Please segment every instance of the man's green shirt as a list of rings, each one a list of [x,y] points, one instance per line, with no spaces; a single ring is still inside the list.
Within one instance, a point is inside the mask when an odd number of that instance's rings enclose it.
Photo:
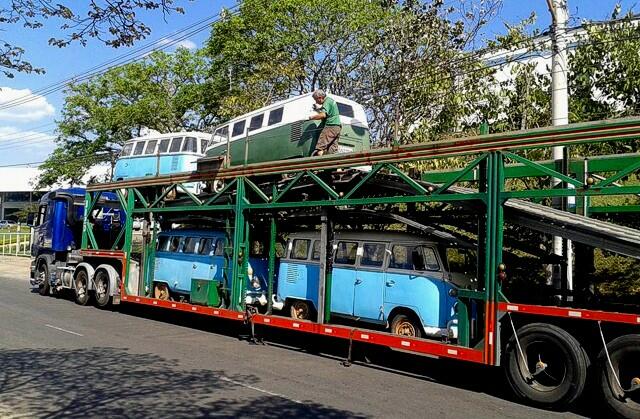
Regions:
[[[322,112],[326,113],[327,116],[325,120],[325,126],[341,126],[340,116],[339,115],[339,111],[336,102],[331,97],[326,97],[321,110]]]

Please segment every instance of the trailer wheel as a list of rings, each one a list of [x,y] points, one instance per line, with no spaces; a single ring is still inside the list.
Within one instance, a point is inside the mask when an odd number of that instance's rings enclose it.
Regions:
[[[575,338],[559,327],[550,324],[534,323],[520,328],[517,333],[522,355],[514,335],[506,346],[504,365],[507,379],[515,394],[521,399],[546,408],[565,406],[576,400],[582,394],[586,382],[588,361],[582,348]]]
[[[311,320],[313,310],[310,305],[308,301],[296,300],[291,303],[290,310],[290,314],[291,318],[299,320]]]
[[[110,281],[109,274],[103,269],[99,269],[95,274],[94,280],[96,289],[95,290],[95,297],[96,303],[98,307],[104,307],[108,306],[111,301],[110,290]]]
[[[603,349],[598,358],[598,375],[599,387],[607,406],[616,417],[625,418],[640,418],[640,365],[638,361],[640,354],[640,335],[634,334],[619,337],[607,344],[613,372]]]
[[[46,259],[41,259],[38,263],[36,273],[39,281],[41,281],[41,285],[39,288],[39,295],[46,296],[50,294],[49,271],[48,265]]]
[[[421,327],[414,319],[405,314],[398,314],[393,317],[391,322],[390,329],[391,333],[403,336],[420,338],[422,336]]]
[[[75,282],[75,299],[76,303],[83,306],[87,304],[89,300],[88,283],[88,275],[85,269],[79,269],[76,273],[74,280]]]
[[[163,283],[155,283],[154,286],[154,297],[155,299],[164,300],[169,300],[170,294],[167,284]]]

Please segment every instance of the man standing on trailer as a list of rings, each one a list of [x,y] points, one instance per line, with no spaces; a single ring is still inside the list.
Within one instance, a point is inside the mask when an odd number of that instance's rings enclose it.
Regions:
[[[308,120],[320,120],[324,122],[324,126],[321,132],[312,155],[317,156],[321,156],[325,154],[334,154],[338,152],[338,145],[341,129],[341,125],[338,107],[335,101],[331,98],[327,97],[326,93],[322,89],[317,89],[312,96],[316,103],[315,107],[318,113],[309,116]]]

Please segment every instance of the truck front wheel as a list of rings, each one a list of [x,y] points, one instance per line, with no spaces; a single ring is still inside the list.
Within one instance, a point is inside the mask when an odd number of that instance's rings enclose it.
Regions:
[[[565,406],[576,400],[582,393],[586,383],[588,360],[582,348],[575,338],[559,327],[550,324],[535,323],[524,326],[517,331],[517,339],[513,335],[506,346],[504,364],[507,379],[514,392],[519,398],[537,405],[548,408]]]
[[[39,292],[41,296],[46,296],[50,294],[49,271],[47,262],[45,259],[41,259],[37,266],[36,274],[39,282],[40,282]]]
[[[104,270],[100,269],[95,274],[95,296],[97,306],[102,307],[108,306],[111,301],[110,290],[110,279],[108,273]]]

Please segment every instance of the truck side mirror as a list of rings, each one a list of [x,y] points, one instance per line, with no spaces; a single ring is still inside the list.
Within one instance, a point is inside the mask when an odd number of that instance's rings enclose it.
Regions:
[[[27,215],[26,223],[28,226],[32,226],[34,225],[35,217],[35,213],[31,212],[30,211]]]

